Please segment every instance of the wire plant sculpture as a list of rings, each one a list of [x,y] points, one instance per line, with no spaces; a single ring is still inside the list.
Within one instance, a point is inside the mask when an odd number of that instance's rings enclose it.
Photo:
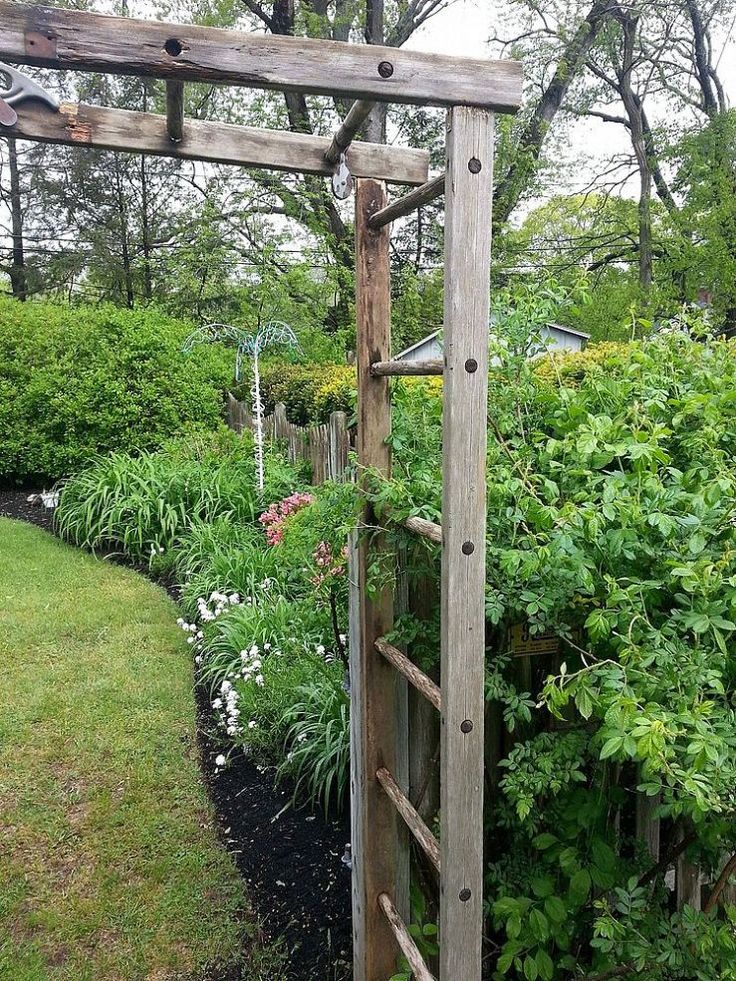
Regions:
[[[235,378],[237,382],[241,381],[243,361],[247,357],[252,361],[253,383],[251,389],[253,415],[256,423],[254,436],[256,471],[259,492],[264,490],[264,456],[263,405],[260,380],[260,356],[267,347],[284,346],[299,349],[298,340],[291,327],[283,321],[271,321],[259,326],[254,333],[232,325],[217,323],[208,324],[195,330],[186,340],[183,346],[184,353],[191,353],[199,344],[220,343],[234,344],[236,348]]]

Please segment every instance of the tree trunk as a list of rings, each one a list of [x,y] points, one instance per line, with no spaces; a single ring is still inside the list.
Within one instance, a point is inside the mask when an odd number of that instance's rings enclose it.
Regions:
[[[544,141],[550,126],[573,82],[582,68],[599,31],[610,14],[610,0],[597,0],[591,6],[587,16],[564,48],[558,61],[555,73],[521,134],[513,161],[507,172],[498,182],[494,196],[494,221],[502,223],[506,221],[519,202],[535,174]]]
[[[25,262],[23,231],[23,219],[19,170],[18,165],[16,141],[14,137],[8,136],[9,162],[11,191],[10,198],[12,228],[13,258],[10,273],[11,285],[13,296],[20,301],[25,301],[27,297],[27,282]]]
[[[122,260],[124,287],[127,307],[132,310],[134,306],[134,293],[133,278],[129,242],[129,232],[127,218],[127,211],[118,159],[116,154],[115,161],[116,180],[120,229],[121,257]]]
[[[146,166],[146,158],[144,154],[140,158],[141,202],[141,219],[143,266],[143,286],[145,299],[150,302],[153,295],[151,257],[151,241],[148,188],[148,178]],[[142,112],[148,112],[148,85],[147,80],[143,79],[143,97]]]

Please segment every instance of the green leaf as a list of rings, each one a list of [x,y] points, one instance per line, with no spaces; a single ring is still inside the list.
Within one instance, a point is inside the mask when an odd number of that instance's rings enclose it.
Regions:
[[[592,885],[590,873],[585,869],[581,869],[570,879],[569,894],[570,902],[575,906],[582,906],[587,900]]]
[[[531,887],[536,896],[540,898],[544,898],[551,895],[554,891],[554,881],[549,877],[537,877],[532,880]]]
[[[529,925],[535,939],[539,941],[543,941],[547,939],[549,935],[549,925],[546,917],[539,909],[535,908],[530,911],[529,918]]]
[[[539,975],[538,967],[535,958],[530,955],[527,955],[524,961],[524,975],[527,981],[536,981]]]
[[[549,920],[558,925],[562,924],[567,918],[567,907],[559,896],[555,895],[547,898],[544,904],[544,908]]]
[[[539,976],[542,981],[552,981],[554,974],[554,964],[549,954],[544,949],[538,950],[535,958],[537,965]]]
[[[601,760],[607,759],[620,751],[624,744],[624,736],[615,736],[608,739],[603,746],[600,755]]]

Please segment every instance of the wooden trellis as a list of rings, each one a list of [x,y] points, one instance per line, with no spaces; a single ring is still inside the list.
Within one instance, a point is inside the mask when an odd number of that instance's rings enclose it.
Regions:
[[[441,689],[384,638],[392,627],[393,599],[388,587],[376,595],[365,587],[375,551],[388,547],[380,538],[362,539],[357,546],[357,601],[352,612],[353,867],[354,977],[357,981],[385,981],[395,972],[398,949],[404,953],[419,981],[433,978],[407,928],[408,828],[440,874],[440,981],[480,981],[482,926],[483,705],[487,380],[494,112],[515,112],[521,101],[522,75],[519,63],[448,57],[394,49],[119,18],[0,0],[0,60],[26,65],[161,78],[167,81],[167,116],[64,103],[55,111],[23,87],[23,78],[0,99],[0,123],[9,135],[31,140],[335,176],[334,191],[344,197],[357,177],[356,226],[358,388],[358,456],[360,467],[390,472],[390,376],[423,373],[444,375],[442,526],[415,520],[410,529],[442,544]],[[445,361],[420,365],[391,362],[389,224],[444,194],[445,198]],[[184,119],[183,83],[195,81],[355,98],[355,103],[333,139]],[[409,801],[406,786],[406,682],[415,686],[441,713],[441,839],[440,844]],[[354,141],[375,100],[448,108],[446,173],[429,181],[427,152]],[[385,182],[416,186],[415,190],[389,204]]]

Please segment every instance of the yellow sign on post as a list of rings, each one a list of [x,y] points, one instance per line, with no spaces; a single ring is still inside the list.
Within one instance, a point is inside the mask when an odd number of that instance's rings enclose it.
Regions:
[[[521,656],[551,654],[559,653],[561,641],[558,635],[551,631],[540,634],[531,634],[529,622],[512,625],[512,648],[515,655]]]

